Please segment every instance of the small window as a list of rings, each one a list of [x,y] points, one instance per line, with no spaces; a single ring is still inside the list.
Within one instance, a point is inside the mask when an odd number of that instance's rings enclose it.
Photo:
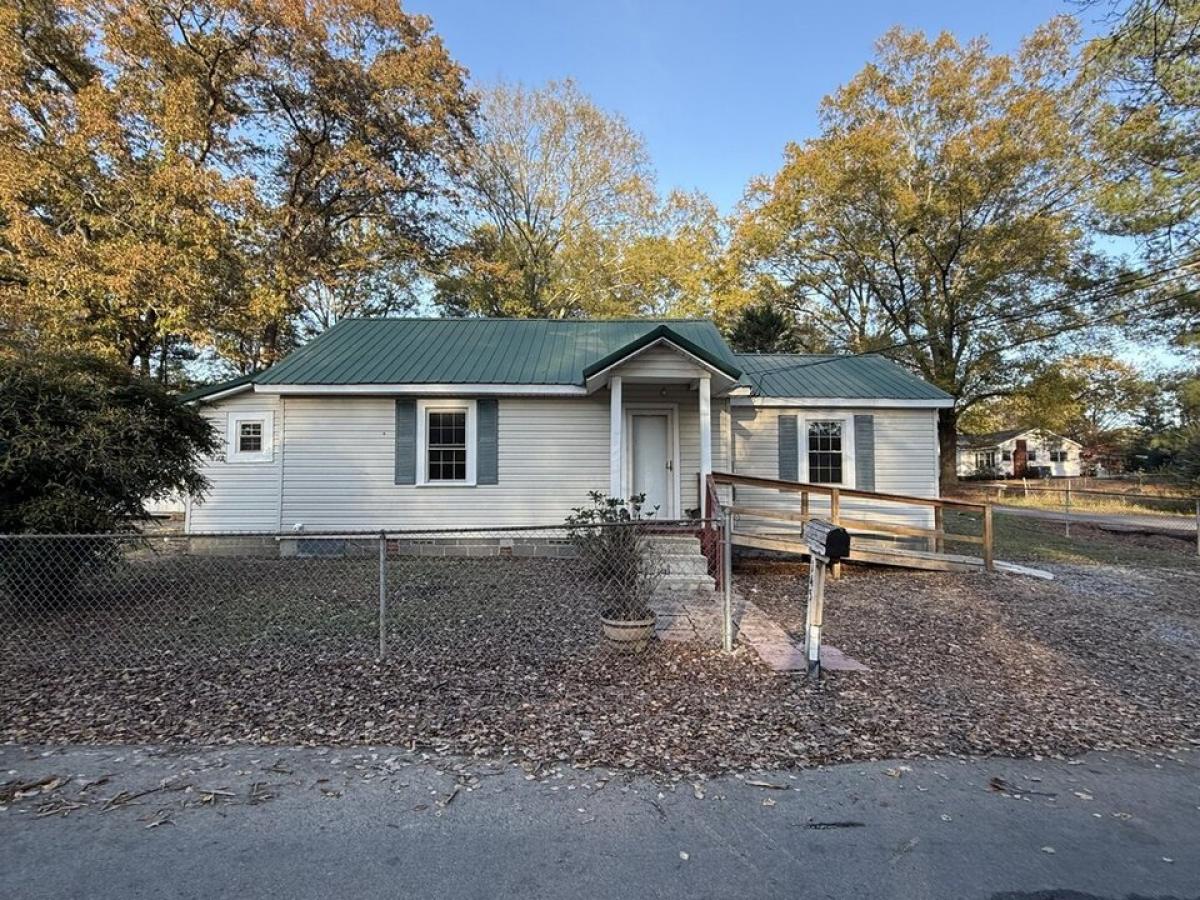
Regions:
[[[273,412],[267,411],[230,412],[227,422],[227,462],[235,464],[254,463],[270,463],[273,458]]]
[[[426,480],[430,482],[465,482],[467,478],[467,410],[445,410],[429,409],[427,413],[427,457]]]
[[[1027,458],[1029,462],[1033,462],[1037,461],[1037,450],[1030,449],[1027,454]]]
[[[263,430],[261,421],[241,421],[239,425],[238,442],[238,452],[257,454],[262,453]]]
[[[1068,452],[1064,450],[1058,450],[1056,451],[1050,451],[1049,456],[1051,462],[1056,462],[1060,463],[1069,461]]]
[[[810,421],[807,428],[807,446],[808,482],[822,484],[841,484],[843,480],[844,463],[843,454],[843,423],[839,421]]]
[[[1005,462],[1012,462],[1012,451],[1008,450],[1004,450],[1002,453],[1002,460]]]

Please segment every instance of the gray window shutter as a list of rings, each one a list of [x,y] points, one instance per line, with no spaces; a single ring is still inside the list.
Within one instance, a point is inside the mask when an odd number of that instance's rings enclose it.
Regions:
[[[417,403],[415,399],[405,399],[395,400],[395,484],[414,485],[416,480]]]
[[[778,478],[784,480],[799,481],[797,417],[796,415],[779,415],[778,420]]]
[[[482,398],[476,401],[476,434],[477,440],[476,483],[480,485],[493,485],[498,483],[498,400],[494,398]]]
[[[855,487],[860,490],[875,491],[875,442],[873,414],[854,415]]]

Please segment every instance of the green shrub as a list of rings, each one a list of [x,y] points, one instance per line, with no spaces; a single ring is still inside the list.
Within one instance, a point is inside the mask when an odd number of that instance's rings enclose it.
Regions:
[[[185,406],[156,383],[115,364],[89,357],[0,357],[0,534],[82,534],[127,531],[145,517],[144,503],[178,493],[200,495],[207,485],[199,470],[200,460],[218,447],[210,425],[196,409]],[[114,541],[72,542],[25,538],[0,541],[0,576],[12,594],[66,599],[81,573],[107,563]]]
[[[643,513],[644,495],[636,495],[627,500],[610,497],[599,491],[591,491],[589,495],[590,505],[574,508],[567,520],[569,538],[589,567],[593,580],[601,594],[601,614],[606,618],[623,621],[643,620],[652,617],[649,602],[662,576],[662,566],[646,539],[646,517],[653,516],[657,509]]]

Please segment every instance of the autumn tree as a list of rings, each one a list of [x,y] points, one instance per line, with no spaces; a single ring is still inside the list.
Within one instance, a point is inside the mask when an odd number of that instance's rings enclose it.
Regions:
[[[880,350],[888,353],[955,397],[955,408],[939,411],[942,483],[954,481],[957,418],[978,402],[1013,389],[1013,356],[1065,330],[1086,324],[1095,312],[1085,273],[1097,271],[1086,237],[1083,200],[1093,173],[1077,139],[1092,106],[1088,85],[1073,77],[1075,28],[1069,20],[1057,19],[1033,33],[1013,56],[993,54],[984,40],[961,43],[947,33],[934,38],[897,28],[880,40],[875,60],[821,104],[819,137],[787,147],[783,170],[753,190],[738,240],[753,272],[771,277],[797,306],[821,308],[836,324],[839,347],[853,351]]]
[[[472,106],[461,69],[451,60],[425,18],[406,14],[390,0],[182,0],[173,4],[127,0],[25,0],[0,6],[0,325],[16,339],[96,350],[148,371],[182,342],[216,346],[244,370],[269,364],[292,345],[298,324],[318,328],[367,287],[369,309],[388,308],[405,293],[414,268],[441,251],[449,187],[471,133]]]
[[[554,317],[588,312],[594,298],[581,295],[578,286],[582,272],[601,263],[595,251],[605,237],[634,230],[653,204],[652,179],[645,143],[623,118],[600,109],[569,80],[534,89],[501,83],[482,93],[480,140],[469,155],[464,182],[467,203],[463,240],[444,278],[437,285],[437,302],[452,315],[471,312],[497,316],[531,316]]]
[[[1200,332],[1200,163],[1200,15],[1200,0],[1133,0],[1110,10],[1108,33],[1091,41],[1084,53],[1084,75],[1102,84],[1105,102],[1096,124],[1097,146],[1106,166],[1098,197],[1103,226],[1110,233],[1137,240],[1145,252],[1146,267],[1178,276],[1159,286],[1154,319],[1167,325],[1169,335],[1185,345],[1194,345]]]
[[[723,316],[740,303],[736,271],[725,264],[729,227],[708,198],[695,193],[675,192],[662,199],[657,195],[645,143],[623,118],[598,107],[569,80],[533,89],[503,83],[482,93],[479,141],[467,158],[461,238],[435,281],[435,300],[450,315],[472,314],[535,317],[649,315]]]
[[[1089,445],[1107,432],[1131,425],[1157,388],[1131,363],[1107,354],[1090,352],[1069,355],[1038,363],[1024,382],[1009,395],[977,404],[964,415],[963,426],[971,432],[986,432],[1021,426],[1041,429],[1068,436]]]

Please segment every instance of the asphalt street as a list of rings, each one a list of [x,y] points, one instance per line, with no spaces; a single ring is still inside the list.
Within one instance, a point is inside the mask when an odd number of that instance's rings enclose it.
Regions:
[[[982,759],[866,763],[802,771],[661,782],[602,769],[529,771],[514,763],[455,760],[387,750],[229,748],[187,751],[121,747],[56,749],[0,747],[0,781],[7,782],[0,818],[0,898],[410,898],[668,898],[979,898],[983,900],[1074,900],[1200,897],[1200,758],[1188,752],[1150,756],[1099,754],[1077,761]]]

